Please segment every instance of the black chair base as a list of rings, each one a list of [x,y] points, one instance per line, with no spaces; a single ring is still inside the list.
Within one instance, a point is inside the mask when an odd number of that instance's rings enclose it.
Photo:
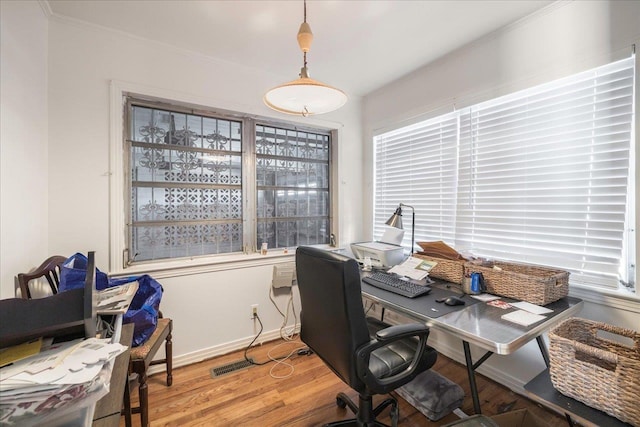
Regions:
[[[324,424],[324,427],[352,427],[391,427],[376,420],[377,416],[388,407],[391,406],[391,410],[390,415],[392,423],[392,427],[397,427],[399,416],[399,407],[396,399],[391,397],[387,398],[373,409],[372,396],[367,396],[359,395],[359,405],[357,405],[345,394],[341,392],[336,395],[336,402],[339,407],[344,408],[348,407],[358,417],[352,419],[342,420]]]

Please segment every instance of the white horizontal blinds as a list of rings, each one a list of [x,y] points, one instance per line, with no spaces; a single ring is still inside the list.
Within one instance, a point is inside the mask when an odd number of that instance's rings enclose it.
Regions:
[[[379,239],[386,228],[385,223],[401,202],[415,208],[416,219],[415,242],[431,240],[453,241],[455,220],[457,149],[457,114],[453,113],[424,122],[380,135],[374,138],[375,151],[374,230],[374,238]],[[403,244],[408,249],[411,245],[411,226],[412,210],[406,207],[403,211],[403,222],[405,233]]]
[[[469,250],[477,255],[562,267],[572,272],[572,281],[617,289],[619,279],[626,280],[625,223],[627,196],[629,185],[629,153],[632,134],[634,58],[629,58],[600,68],[475,106],[461,112],[460,168],[455,248]]]

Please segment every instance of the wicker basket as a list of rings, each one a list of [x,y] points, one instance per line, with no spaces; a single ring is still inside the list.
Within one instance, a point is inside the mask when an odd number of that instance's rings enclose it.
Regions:
[[[640,334],[634,331],[579,318],[570,318],[552,330],[549,334],[550,371],[552,384],[559,392],[582,402],[587,405],[607,413],[634,426],[640,426],[640,406],[638,402],[640,395]],[[597,336],[599,330],[631,339],[636,345],[628,346],[616,341]]]
[[[487,292],[493,294],[520,300],[539,305],[545,305],[567,296],[568,292],[568,286],[569,272],[540,266],[493,261],[488,265],[478,265],[470,262],[464,263],[464,275],[469,276],[474,272],[482,272]]]
[[[453,283],[462,284],[464,275],[464,264],[465,260],[452,260],[434,257],[418,253],[413,255],[414,257],[437,263],[429,272],[430,277],[441,279]]]

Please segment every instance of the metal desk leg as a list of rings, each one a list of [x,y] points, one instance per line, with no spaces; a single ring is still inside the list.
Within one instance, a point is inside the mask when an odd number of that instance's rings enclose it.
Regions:
[[[565,416],[569,426],[572,427],[576,426],[575,425],[572,420],[570,415],[565,413]]]
[[[469,343],[467,341],[463,341],[464,352],[468,375],[472,398],[473,400],[474,410],[476,414],[481,414],[481,409],[478,394],[473,363],[472,361]]]
[[[548,369],[550,366],[550,360],[548,350],[544,341],[542,335],[540,335],[536,337],[536,339],[546,366]]]

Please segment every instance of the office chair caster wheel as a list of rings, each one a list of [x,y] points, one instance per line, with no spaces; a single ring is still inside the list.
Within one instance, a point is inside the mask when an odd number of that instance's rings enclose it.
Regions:
[[[346,408],[347,404],[345,400],[339,396],[336,397],[336,402],[337,406],[343,409]]]

